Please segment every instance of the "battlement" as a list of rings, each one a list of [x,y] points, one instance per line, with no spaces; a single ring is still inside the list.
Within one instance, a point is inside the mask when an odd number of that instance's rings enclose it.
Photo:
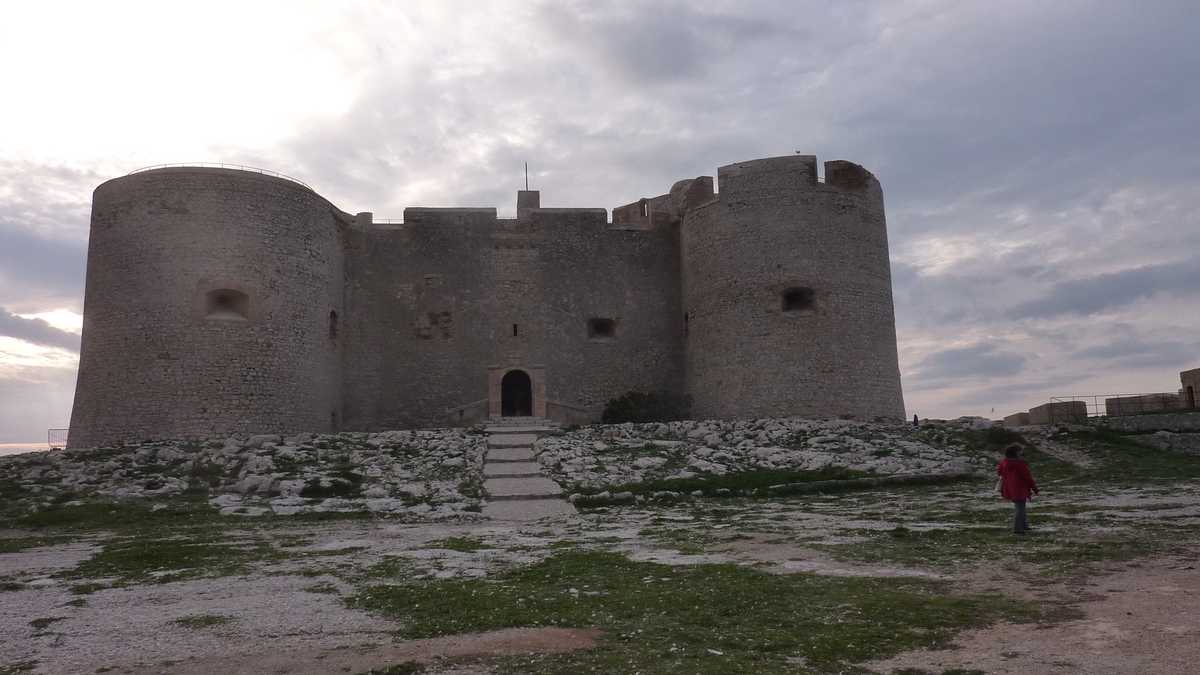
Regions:
[[[718,187],[723,195],[770,192],[780,190],[817,189],[836,189],[854,192],[865,191],[878,184],[873,174],[858,164],[843,160],[831,160],[824,163],[825,175],[822,181],[817,170],[817,158],[813,155],[794,155],[745,161],[723,166],[718,169]]]

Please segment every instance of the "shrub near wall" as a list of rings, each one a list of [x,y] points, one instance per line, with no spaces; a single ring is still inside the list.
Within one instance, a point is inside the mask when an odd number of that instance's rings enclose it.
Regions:
[[[653,392],[649,393],[633,391],[608,401],[602,415],[602,422],[607,424],[658,422],[686,419],[690,413],[691,397],[667,392]]]

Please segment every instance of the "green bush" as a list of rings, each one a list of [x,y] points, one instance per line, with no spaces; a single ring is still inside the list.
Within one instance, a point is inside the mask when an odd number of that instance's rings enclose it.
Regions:
[[[602,415],[602,423],[613,424],[629,422],[660,422],[684,419],[689,416],[692,401],[690,396],[683,396],[669,392],[654,392],[650,393],[631,391],[621,396],[610,400],[606,405]]]

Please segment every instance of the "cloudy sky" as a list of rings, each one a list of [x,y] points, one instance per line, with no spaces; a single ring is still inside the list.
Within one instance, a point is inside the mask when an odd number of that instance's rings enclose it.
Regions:
[[[663,192],[679,178],[713,174],[719,164],[795,152],[858,161],[880,176],[887,200],[901,363],[908,410],[925,416],[1002,415],[1063,395],[1177,390],[1179,370],[1200,365],[1200,4],[1165,0],[1074,2],[853,1],[605,2],[601,1],[437,2],[40,2],[0,4],[0,385],[0,443],[36,440],[69,420],[79,340],[90,193],[102,181],[148,164],[213,160],[266,167],[299,177],[346,211],[398,217],[405,206],[494,206],[510,214],[526,159],[545,206],[610,207]]]

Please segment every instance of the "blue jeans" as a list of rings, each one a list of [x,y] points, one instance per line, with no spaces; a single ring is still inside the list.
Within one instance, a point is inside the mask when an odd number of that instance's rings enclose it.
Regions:
[[[1015,507],[1014,524],[1014,533],[1023,533],[1029,529],[1026,511],[1026,500],[1012,500]]]

